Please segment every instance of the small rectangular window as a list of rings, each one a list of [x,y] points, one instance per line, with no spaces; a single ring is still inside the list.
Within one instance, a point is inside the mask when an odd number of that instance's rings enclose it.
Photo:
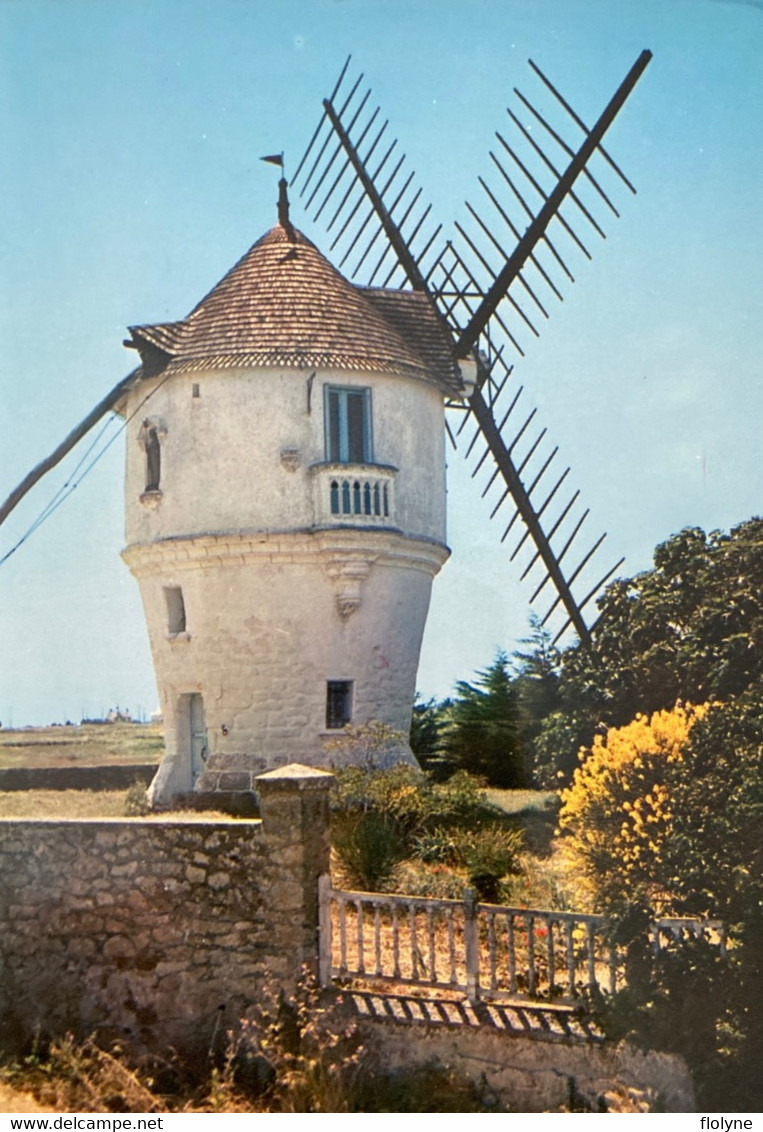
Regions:
[[[352,681],[327,681],[326,729],[340,729],[350,722],[352,717]]]
[[[373,463],[371,415],[371,389],[326,386],[324,403],[326,455],[327,461],[333,463]]]
[[[178,587],[165,587],[164,592],[167,611],[168,625],[168,634],[174,635],[186,632],[186,615],[182,589]]]
[[[199,383],[192,383],[192,398],[200,398],[200,387]]]

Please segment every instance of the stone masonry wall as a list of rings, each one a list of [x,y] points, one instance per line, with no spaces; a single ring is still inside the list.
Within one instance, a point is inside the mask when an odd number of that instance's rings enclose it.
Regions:
[[[628,1045],[572,1039],[526,1037],[483,1026],[455,1026],[362,1019],[360,1027],[365,1042],[371,1047],[381,1072],[392,1073],[399,1069],[438,1064],[452,1068],[474,1081],[484,1095],[494,1094],[496,1104],[518,1113],[556,1112],[571,1104],[581,1103],[596,1112],[602,1107],[610,1111],[696,1112],[693,1084],[685,1063],[678,1056],[654,1051],[642,1052]]]
[[[303,767],[286,767],[258,779],[262,821],[223,822],[158,820],[0,821],[0,1043],[8,1048],[34,1032],[120,1037],[146,1048],[208,1049],[214,1031],[235,1025],[256,998],[261,981],[268,973],[288,988],[305,963],[314,964],[317,956],[317,877],[329,869],[328,788],[332,776]]]

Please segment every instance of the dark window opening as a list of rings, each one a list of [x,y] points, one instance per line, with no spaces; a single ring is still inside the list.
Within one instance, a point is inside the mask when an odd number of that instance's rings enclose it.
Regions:
[[[168,634],[175,635],[186,632],[186,614],[182,590],[180,587],[165,587],[164,591],[168,620]]]
[[[351,721],[352,713],[352,681],[328,681],[327,688],[326,729],[341,729]]]
[[[388,483],[368,480],[364,481],[345,479],[331,479],[329,486],[329,494],[330,510],[332,515],[359,515],[390,518],[390,496]]]
[[[326,388],[325,410],[326,414],[326,459],[332,463],[371,463],[373,459],[372,450],[371,409],[370,389],[330,387]]]
[[[199,383],[192,383],[192,398],[200,398],[200,387]]]

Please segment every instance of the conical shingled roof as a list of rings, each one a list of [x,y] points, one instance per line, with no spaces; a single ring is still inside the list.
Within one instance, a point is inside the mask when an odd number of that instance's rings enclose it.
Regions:
[[[427,296],[419,293],[358,288],[349,283],[302,233],[278,225],[257,242],[183,321],[132,327],[132,346],[140,350],[147,373],[235,367],[271,367],[330,368],[393,373],[432,382],[449,394],[462,389],[451,341]]]

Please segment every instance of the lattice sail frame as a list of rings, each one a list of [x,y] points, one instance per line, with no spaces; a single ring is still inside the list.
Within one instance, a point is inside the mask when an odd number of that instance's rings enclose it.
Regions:
[[[526,339],[538,335],[537,321],[548,319],[551,302],[563,300],[562,288],[575,280],[565,257],[591,254],[574,224],[604,239],[600,213],[619,214],[610,197],[609,180],[636,191],[602,144],[603,137],[648,64],[652,53],[643,51],[591,129],[532,60],[529,67],[545,101],[541,110],[515,87],[516,106],[507,109],[511,133],[495,132],[496,146],[490,153],[492,181],[478,177],[486,217],[467,201],[465,222],[455,221],[451,238],[445,239],[406,166],[378,106],[371,110],[371,90],[364,88],[362,73],[350,83],[348,58],[292,181],[314,223],[324,222],[331,241],[327,251],[342,272],[366,286],[410,288],[429,294],[453,337],[457,357],[477,360],[477,386],[467,402],[449,402],[448,435],[474,463],[472,477],[483,477],[482,497],[492,494],[491,520],[511,501],[514,509],[504,517],[503,543],[519,522],[524,528],[509,555],[512,561],[523,555],[521,579],[535,571],[539,576],[529,603],[533,604],[550,581],[556,593],[540,619],[544,626],[562,606],[564,614],[555,642],[571,627],[584,642],[590,641],[590,629],[582,613],[625,560],[621,558],[602,575],[592,575],[591,561],[607,535],[603,535],[569,568],[566,560],[589,513],[566,482],[570,469],[546,479],[557,454],[532,413],[514,416],[523,388],[513,389],[514,360],[524,356]]]

